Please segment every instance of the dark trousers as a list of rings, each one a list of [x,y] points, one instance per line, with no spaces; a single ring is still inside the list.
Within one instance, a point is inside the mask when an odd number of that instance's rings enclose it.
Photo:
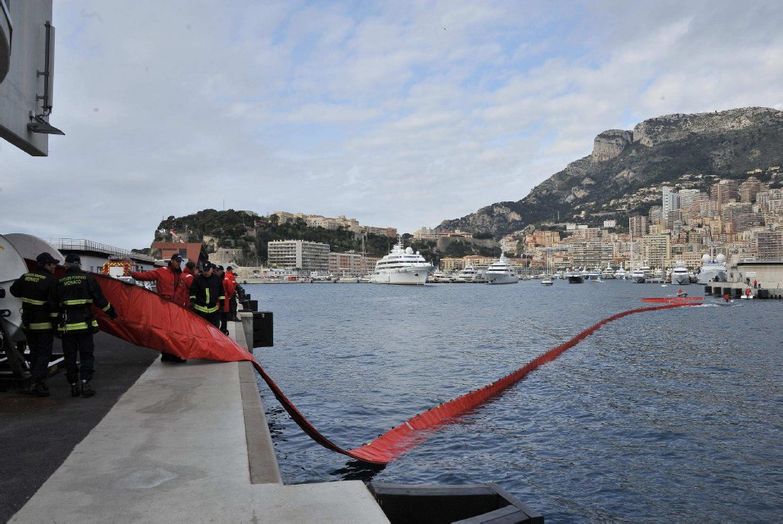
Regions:
[[[231,296],[230,301],[230,313],[229,317],[231,321],[237,320],[237,310],[238,306],[237,297],[236,293]]]
[[[216,327],[220,328],[220,312],[217,312],[209,314],[202,313],[197,311],[196,313],[203,318]]]
[[[62,344],[66,369],[66,375],[68,382],[72,384],[77,382],[80,377],[84,381],[91,381],[94,370],[94,342],[92,333],[87,332],[85,333],[65,333],[62,337]],[[79,358],[80,366],[77,366],[77,352]]]
[[[52,354],[53,340],[53,333],[45,331],[28,331],[26,334],[27,343],[31,354],[31,374],[33,383],[45,381],[48,375],[48,365]]]
[[[227,332],[227,325],[228,317],[229,313],[225,311],[220,311],[220,316],[219,329],[223,332]]]

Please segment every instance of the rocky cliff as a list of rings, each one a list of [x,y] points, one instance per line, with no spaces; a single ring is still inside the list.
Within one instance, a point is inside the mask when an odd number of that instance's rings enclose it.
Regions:
[[[574,161],[536,187],[524,199],[493,204],[464,217],[442,222],[438,228],[449,230],[459,229],[475,233],[490,233],[497,237],[522,229],[528,225],[555,220],[559,215],[560,221],[577,221],[597,224],[612,217],[625,225],[628,214],[646,211],[654,200],[637,196],[644,193],[649,195],[652,187],[666,183],[676,186],[705,189],[717,178],[744,178],[747,171],[781,165],[783,161],[783,112],[774,109],[753,107],[711,113],[666,115],[643,121],[630,130],[607,130],[595,137],[592,155]],[[783,182],[771,175],[764,180],[774,185]]]

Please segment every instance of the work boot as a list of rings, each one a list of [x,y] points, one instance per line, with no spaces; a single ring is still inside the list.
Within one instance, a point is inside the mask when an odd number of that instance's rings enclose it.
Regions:
[[[87,397],[91,397],[95,395],[95,392],[91,385],[89,381],[82,381],[81,396],[87,398]]]
[[[74,397],[79,397],[81,393],[81,390],[78,383],[72,383],[70,384],[71,392],[71,396]]]
[[[31,393],[35,396],[40,397],[46,397],[50,396],[49,390],[45,383],[38,382],[32,385]]]

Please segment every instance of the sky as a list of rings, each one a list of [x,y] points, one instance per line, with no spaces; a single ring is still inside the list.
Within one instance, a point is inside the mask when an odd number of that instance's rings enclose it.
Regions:
[[[363,224],[411,231],[465,215],[494,202],[518,200],[568,163],[591,153],[594,136],[606,129],[629,129],[642,120],[665,114],[703,112],[750,106],[783,108],[783,1],[461,1],[338,1],[328,2],[233,0],[54,0],[53,24],[57,27],[54,108],[50,121],[67,135],[49,137],[49,157],[34,158],[0,141],[0,233],[23,232],[46,238],[84,238],[124,248],[148,247],[160,220],[206,209],[243,209],[266,215],[279,210],[356,218]]]

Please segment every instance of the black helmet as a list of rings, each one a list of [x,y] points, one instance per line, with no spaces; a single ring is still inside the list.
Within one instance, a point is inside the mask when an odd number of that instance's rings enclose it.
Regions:
[[[69,264],[81,264],[80,256],[76,254],[68,254],[65,259],[65,262]]]
[[[51,254],[47,252],[43,252],[36,257],[36,261],[39,266],[44,266],[48,264],[57,264],[58,262]]]

